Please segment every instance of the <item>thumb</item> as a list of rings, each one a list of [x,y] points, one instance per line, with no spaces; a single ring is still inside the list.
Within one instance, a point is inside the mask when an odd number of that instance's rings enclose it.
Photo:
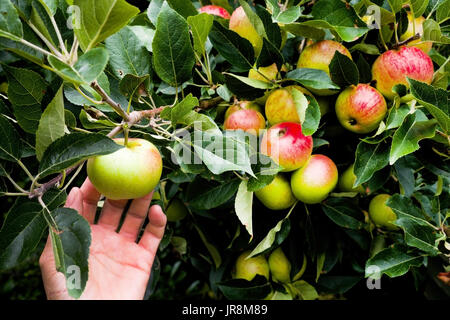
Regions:
[[[69,194],[66,201],[65,207],[67,208],[71,208],[77,211],[78,211],[78,213],[82,215],[83,205],[83,196],[81,191],[78,187],[74,187]]]

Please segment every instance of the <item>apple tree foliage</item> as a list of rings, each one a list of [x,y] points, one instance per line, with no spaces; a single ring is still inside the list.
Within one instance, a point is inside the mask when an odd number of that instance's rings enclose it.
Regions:
[[[167,211],[175,199],[182,200],[189,214],[181,220],[169,222],[154,265],[147,295],[159,298],[176,288],[178,297],[196,296],[220,299],[262,298],[275,291],[273,299],[316,299],[319,294],[344,294],[367,277],[387,279],[412,274],[419,284],[427,279],[427,270],[436,263],[441,271],[449,270],[450,245],[449,212],[449,84],[450,0],[362,0],[342,1],[326,0],[206,1],[150,0],[138,8],[123,0],[1,0],[0,5],[0,195],[4,210],[0,238],[0,270],[11,269],[31,258],[49,233],[52,238],[59,271],[70,277],[70,266],[77,265],[81,273],[81,288],[69,289],[73,297],[80,297],[88,279],[88,260],[91,237],[89,224],[74,210],[62,208],[70,188],[79,185],[86,176],[84,162],[90,157],[111,153],[120,148],[110,138],[123,134],[147,139],[157,145],[163,156],[164,170],[155,201]],[[238,134],[222,131],[224,109],[236,100],[257,100],[274,89],[291,84],[298,84],[312,90],[333,90],[336,94],[349,85],[371,82],[371,65],[381,53],[396,46],[408,23],[405,5],[416,15],[426,17],[421,41],[433,41],[433,47],[429,54],[436,68],[432,85],[409,79],[410,88],[395,86],[396,98],[390,102],[388,114],[375,133],[361,136],[346,131],[340,126],[333,112],[319,115],[316,100],[300,93],[295,97],[305,133],[314,137],[314,153],[323,153],[333,159],[341,173],[354,162],[355,186],[362,185],[369,194],[333,192],[322,204],[308,205],[298,202],[288,211],[269,211],[252,194],[271,182],[277,170],[267,169],[267,159],[259,155]],[[268,254],[281,245],[291,263],[291,283],[281,285],[257,276],[253,281],[232,279],[234,260],[244,250],[251,250],[251,255]],[[330,64],[330,75],[316,69],[295,69],[299,52],[309,40],[333,39],[342,43],[351,51],[353,61],[337,52]],[[252,24],[263,38],[262,52],[256,57],[250,42],[229,29],[227,20],[196,11],[200,6],[213,3],[220,5],[230,12],[242,4]],[[388,204],[396,213],[398,230],[388,231],[375,227],[367,217],[368,203],[378,193],[392,194]],[[248,71],[273,64],[283,68],[277,81],[266,82],[248,78]],[[192,151],[192,159],[179,157],[182,148]],[[306,271],[299,280],[294,277],[306,263]],[[189,136],[189,145],[177,134],[183,131]],[[336,95],[326,97],[333,110]],[[210,146],[215,141],[223,141],[212,153]],[[234,151],[235,157],[225,156]]]

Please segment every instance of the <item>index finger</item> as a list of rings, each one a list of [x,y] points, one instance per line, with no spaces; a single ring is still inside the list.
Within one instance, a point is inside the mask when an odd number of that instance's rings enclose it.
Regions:
[[[87,177],[80,189],[82,193],[83,197],[83,210],[82,214],[90,224],[94,223],[96,212],[99,200],[101,195],[90,181]]]

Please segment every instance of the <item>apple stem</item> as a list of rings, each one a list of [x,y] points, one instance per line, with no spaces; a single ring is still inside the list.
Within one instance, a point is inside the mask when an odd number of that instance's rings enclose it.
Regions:
[[[415,35],[403,41],[397,43],[392,46],[393,49],[397,49],[402,46],[407,44],[412,41],[417,40],[421,38],[421,35],[418,33],[415,34]]]

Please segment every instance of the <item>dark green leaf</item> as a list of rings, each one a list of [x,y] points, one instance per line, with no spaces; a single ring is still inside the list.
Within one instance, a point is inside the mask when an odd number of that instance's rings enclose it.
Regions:
[[[212,29],[209,35],[209,37],[214,47],[229,63],[243,71],[249,70],[253,65],[255,61],[253,46],[251,44],[248,40],[241,37],[235,32],[227,29],[218,22],[214,20]]]
[[[389,144],[382,142],[378,144],[371,144],[361,141],[358,145],[355,156],[354,172],[356,176],[356,179],[354,183],[354,187],[355,187],[369,180],[374,174],[376,172],[382,169],[389,164]]]
[[[251,300],[262,299],[269,295],[272,290],[270,284],[263,276],[257,275],[251,282],[243,279],[234,279],[218,284],[219,288],[227,299],[234,300]]]
[[[74,298],[79,298],[84,290],[88,279],[88,274],[89,268],[88,264],[89,250],[91,242],[91,230],[88,222],[76,210],[69,208],[58,208],[51,213],[54,218],[59,232],[59,234],[52,232],[52,241],[57,249],[54,251],[57,256],[60,263],[58,270],[64,274],[66,278],[66,285],[70,296]]]
[[[198,194],[198,196],[189,201],[188,205],[196,209],[202,209],[207,210],[215,208],[219,206],[227,201],[236,194],[236,192],[238,189],[240,181],[239,179],[234,179],[228,183],[219,185],[217,187],[211,188],[205,192]]]
[[[0,158],[9,161],[14,162],[18,161],[21,157],[22,153],[22,145],[20,137],[17,132],[13,125],[2,115],[0,115]]]
[[[156,31],[152,44],[153,52],[153,59],[155,70],[160,78],[172,86],[177,87],[192,77],[192,69],[195,62],[195,57],[190,38],[188,25],[185,19],[167,5],[168,4],[164,4],[159,14]]]
[[[361,209],[354,205],[352,201],[346,198],[330,198],[323,203],[322,208],[325,214],[334,222],[341,227],[353,229],[357,230],[361,229],[364,225],[363,220],[364,216],[361,211]]]
[[[113,71],[117,77],[122,78],[126,75],[129,74],[137,76],[144,76],[150,74],[151,66],[151,57],[145,45],[133,31],[130,27],[124,27],[117,33],[111,36],[105,40],[105,45],[110,57],[109,62]]]
[[[10,99],[11,103],[17,106],[25,106],[39,104],[41,101],[47,89],[47,85],[43,78],[37,73],[33,71],[25,69],[10,67],[11,66],[2,65],[8,79],[8,98]]]
[[[339,51],[335,51],[333,58],[330,63],[329,67],[330,71],[330,75],[333,82],[343,88],[348,86],[352,84],[356,86],[359,82],[359,74],[358,69],[356,65],[349,57],[345,55],[340,53]]]
[[[0,37],[5,37],[16,41],[23,37],[23,31],[21,22],[18,13],[16,9],[10,0],[2,0],[0,3],[0,12],[2,13],[0,16]]]
[[[319,89],[331,89],[338,90],[340,87],[333,83],[327,73],[321,70],[315,69],[303,68],[299,68],[287,73],[286,78],[293,80],[308,88]]]
[[[103,135],[95,133],[90,134],[84,133],[71,133],[73,134],[66,135],[56,140],[47,148],[42,158],[39,169],[39,176],[43,178],[51,174],[57,173],[77,163],[90,157],[109,154],[118,150],[122,147],[109,138]]]
[[[365,276],[375,279],[379,279],[383,273],[392,278],[406,274],[412,266],[420,266],[424,261],[423,256],[417,254],[405,252],[407,251],[403,248],[392,247],[385,249],[366,261],[366,269]]]
[[[272,65],[274,63],[276,63],[278,70],[281,70],[281,68],[284,62],[284,59],[280,51],[271,43],[265,38],[263,38],[263,44],[261,52],[258,57],[256,63],[256,67],[264,67]]]
[[[80,8],[79,27],[74,30],[81,47],[85,53],[107,38],[118,31],[124,26],[126,25],[131,18],[139,13],[139,9],[129,4],[124,0],[117,0],[113,1],[107,0],[74,0],[72,4]]]
[[[423,139],[432,138],[435,134],[436,120],[421,121],[417,121],[417,113],[407,115],[402,125],[398,128],[393,136],[392,145],[389,157],[389,161],[392,166],[398,159],[419,149],[419,145],[418,142]]]

